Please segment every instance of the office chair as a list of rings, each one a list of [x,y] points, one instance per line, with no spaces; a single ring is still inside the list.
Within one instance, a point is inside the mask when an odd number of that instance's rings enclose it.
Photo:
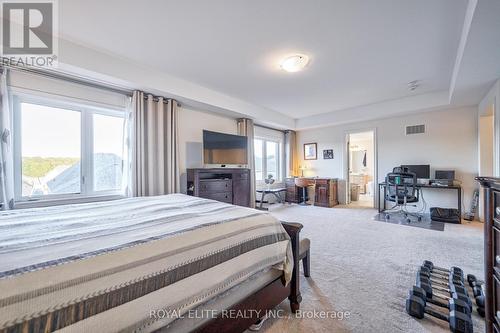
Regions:
[[[310,186],[314,186],[314,184],[310,179],[304,178],[295,178],[295,186],[296,186],[302,189],[302,200],[304,200],[298,204],[301,205],[307,205],[307,198],[308,200],[307,192],[307,188]]]
[[[411,222],[410,217],[413,217],[420,221],[422,220],[422,215],[417,213],[409,212],[408,213],[407,206],[417,207],[411,204],[419,201],[419,190],[416,186],[417,182],[416,174],[402,169],[395,168],[392,173],[387,174],[386,180],[387,191],[385,200],[390,201],[395,203],[393,207],[384,211],[386,213],[385,218],[390,219],[391,215],[396,215],[403,214],[407,222]]]

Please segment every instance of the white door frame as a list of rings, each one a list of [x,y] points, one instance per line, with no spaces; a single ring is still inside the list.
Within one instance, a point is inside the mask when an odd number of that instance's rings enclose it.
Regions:
[[[378,142],[377,127],[371,127],[369,128],[364,128],[348,130],[345,131],[345,136],[343,154],[343,162],[344,178],[346,182],[345,200],[346,204],[350,204],[350,193],[349,170],[349,136],[352,134],[367,132],[373,132],[373,139],[374,161],[373,188],[374,193],[373,200],[373,208],[377,208],[377,204],[379,199],[378,182]]]

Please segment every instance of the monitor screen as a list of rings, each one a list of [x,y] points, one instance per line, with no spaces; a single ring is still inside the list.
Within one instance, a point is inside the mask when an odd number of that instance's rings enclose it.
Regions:
[[[247,137],[245,136],[234,135],[204,130],[203,133],[203,146],[204,164],[217,164],[226,165],[224,164],[242,165],[247,164]]]
[[[455,180],[455,171],[453,170],[436,170],[435,173],[435,179],[454,180]]]
[[[406,168],[408,168],[408,171],[416,174],[416,177],[422,179],[430,179],[430,165],[401,165],[401,167]]]

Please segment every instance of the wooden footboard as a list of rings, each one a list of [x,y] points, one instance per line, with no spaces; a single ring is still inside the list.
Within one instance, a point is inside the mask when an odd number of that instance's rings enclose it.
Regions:
[[[259,319],[258,314],[262,314],[273,309],[285,299],[289,299],[292,312],[298,311],[302,299],[299,286],[299,235],[303,226],[298,223],[281,222],[291,239],[294,264],[291,281],[287,286],[285,286],[283,277],[276,279],[264,287],[233,306],[229,310],[238,311],[234,313],[244,313],[248,315],[240,318],[235,318],[219,317],[212,320],[198,330],[196,332],[211,333],[226,333],[243,332]]]

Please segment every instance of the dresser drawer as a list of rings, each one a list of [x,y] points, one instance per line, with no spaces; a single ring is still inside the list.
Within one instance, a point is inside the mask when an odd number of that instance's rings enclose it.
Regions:
[[[494,318],[498,321],[500,314],[500,282],[496,276],[494,276],[493,279],[493,293],[494,297],[493,312],[494,313],[496,318]]]
[[[217,179],[215,180],[200,180],[199,190],[200,196],[204,193],[232,192],[232,181],[229,179],[225,180],[221,180]]]
[[[494,265],[496,271],[497,269],[499,273],[500,271],[500,231],[497,227],[493,227],[493,243]]]
[[[212,193],[207,192],[203,193],[200,193],[200,197],[214,200],[227,203],[232,203],[232,193],[230,192],[224,192]]]
[[[250,178],[249,177],[249,173],[245,172],[240,172],[242,173],[237,173],[233,174],[233,180],[246,179]]]

